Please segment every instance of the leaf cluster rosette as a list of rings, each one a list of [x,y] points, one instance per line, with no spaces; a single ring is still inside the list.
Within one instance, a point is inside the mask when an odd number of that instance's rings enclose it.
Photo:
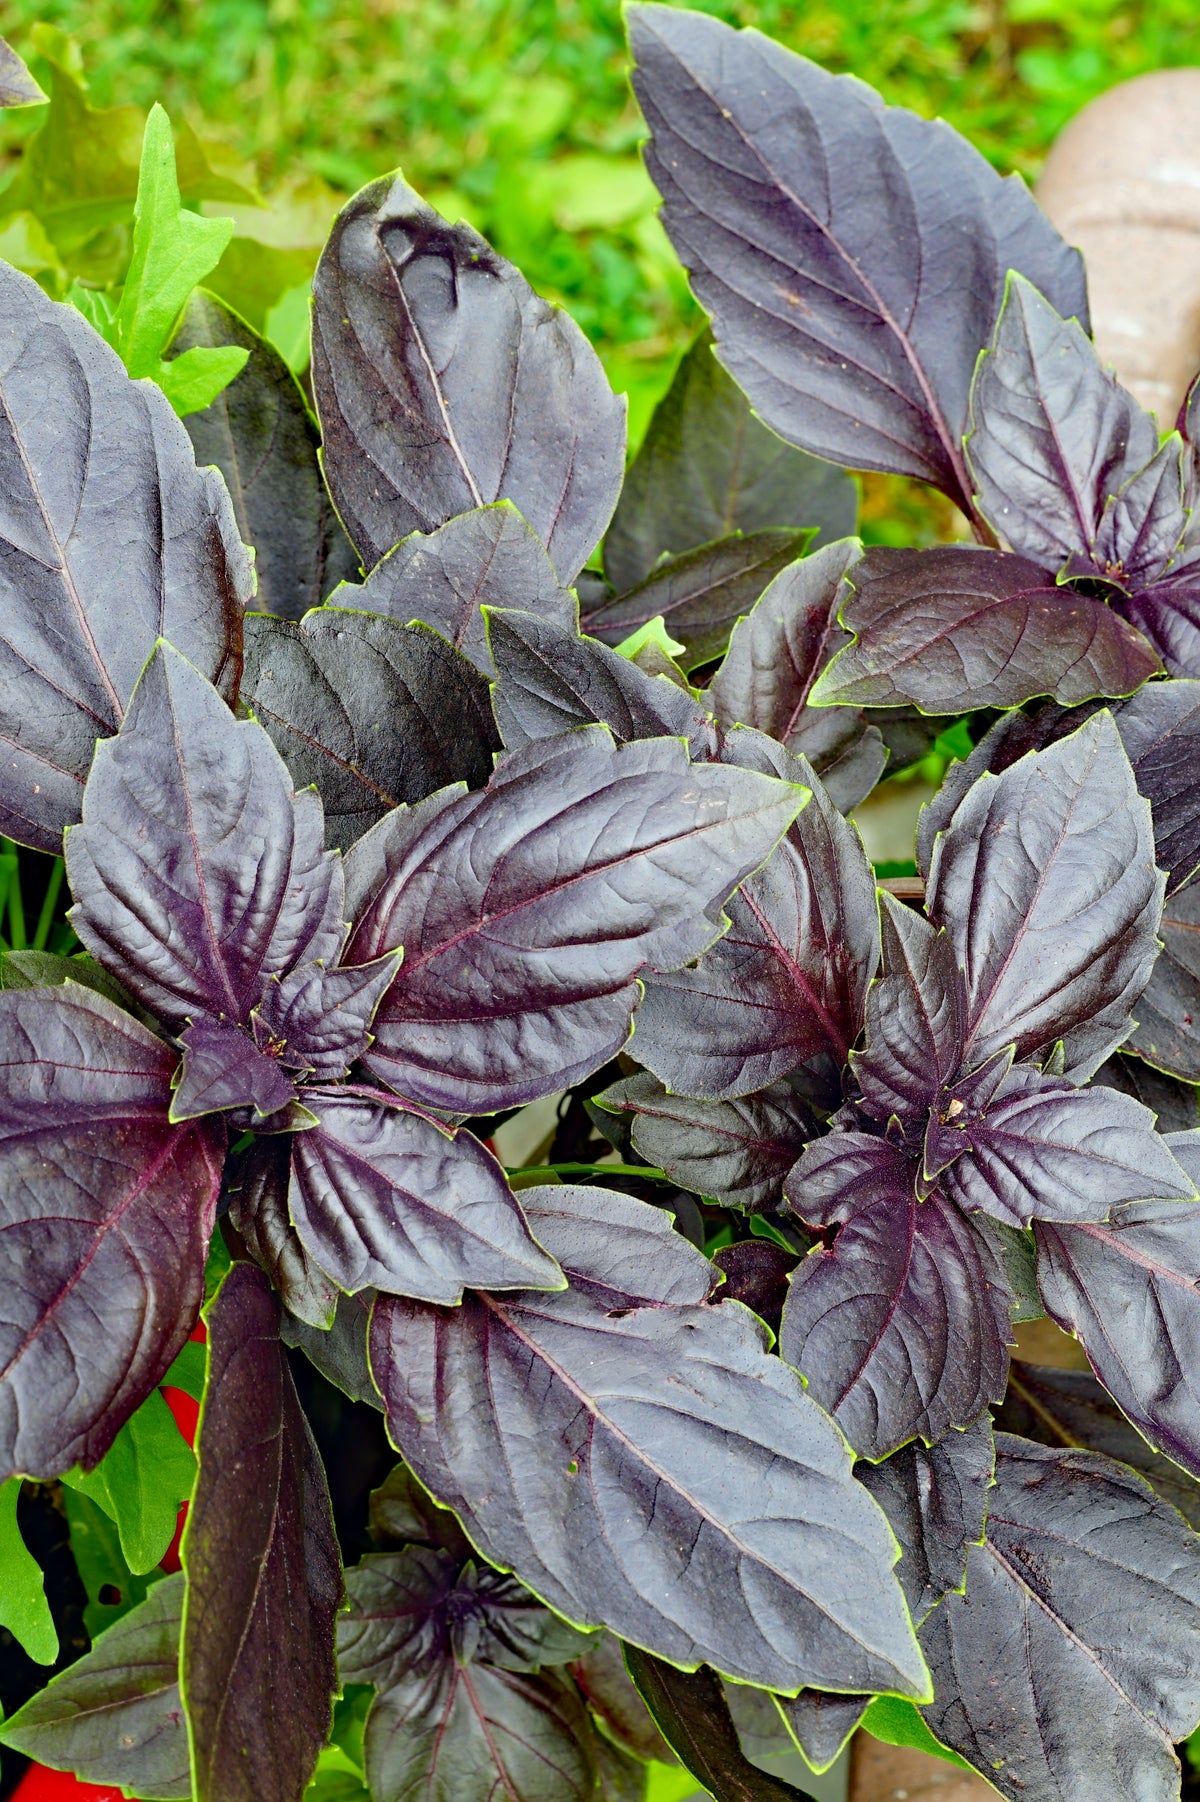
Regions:
[[[468,226],[446,222],[396,175],[370,184],[340,212],[314,278],[312,396],[234,311],[190,284],[223,230],[181,209],[164,117],[148,133],[129,281],[79,314],[0,267],[0,458],[12,477],[0,530],[0,826],[28,848],[63,852],[78,952],[8,951],[0,965],[0,1488],[12,1574],[0,1577],[0,1619],[47,1657],[55,1637],[18,1530],[19,1479],[63,1477],[73,1504],[108,1512],[130,1582],[115,1626],[4,1725],[5,1742],[103,1784],[200,1802],[293,1802],[368,1792],[379,1802],[642,1802],[648,1761],[675,1757],[723,1802],[805,1797],[762,1761],[788,1749],[825,1770],[859,1724],[972,1765],[1015,1802],[1177,1797],[1176,1742],[1200,1716],[1200,1419],[1191,1376],[1200,1327],[1195,901],[1200,889],[1200,671],[1190,578],[1195,396],[1166,442],[1090,348],[1082,267],[1015,179],[1003,181],[959,138],[749,33],[671,7],[635,6],[630,29],[664,221],[712,324],[685,356],[624,479],[624,412],[585,336]],[[921,713],[966,715],[900,894],[877,884],[850,812],[935,741]],[[860,545],[852,467],[928,482],[963,509],[979,542],[913,551]],[[312,1366],[393,1460],[361,1546]],[[1080,1343],[1093,1375],[1012,1364],[1014,1322],[1046,1314]],[[194,1459],[159,1392],[186,1380],[203,1400]],[[181,1574],[145,1586],[190,1484]],[[543,1133],[526,1166],[501,1161],[509,1115]],[[220,369],[218,401],[179,410]]]

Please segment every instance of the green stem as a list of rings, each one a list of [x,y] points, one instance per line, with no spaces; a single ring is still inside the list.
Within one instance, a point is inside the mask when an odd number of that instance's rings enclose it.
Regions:
[[[0,839],[0,845],[6,862],[11,856],[11,871],[7,885],[7,906],[9,926],[9,942],[13,950],[26,949],[27,941],[17,848],[14,842],[8,839]]]
[[[508,1176],[600,1174],[605,1175],[630,1175],[663,1181],[669,1180],[661,1168],[611,1163],[566,1162],[562,1163],[509,1168]]]
[[[45,949],[54,920],[55,912],[61,891],[64,875],[64,862],[61,856],[55,860],[48,879],[46,892],[39,915],[33,941],[33,948],[40,951]]]

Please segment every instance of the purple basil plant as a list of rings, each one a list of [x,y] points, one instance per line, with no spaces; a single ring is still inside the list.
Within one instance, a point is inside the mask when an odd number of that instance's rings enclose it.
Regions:
[[[708,316],[626,473],[624,412],[584,334],[467,226],[445,222],[396,175],[368,186],[339,215],[313,282],[315,418],[276,353],[211,294],[192,296],[173,347],[240,345],[250,358],[220,402],[181,421],[76,312],[0,265],[0,829],[31,851],[64,856],[76,950],[5,955],[0,1003],[0,1478],[119,1488],[204,1311],[209,1353],[183,1561],[4,1724],[5,1744],[138,1797],[257,1802],[367,1793],[378,1802],[641,1802],[652,1762],[679,1759],[720,1802],[808,1796],[762,1760],[787,1749],[825,1770],[857,1726],[964,1761],[1013,1802],[1171,1802],[1200,1698],[1200,543],[1193,520],[1197,391],[1167,437],[1095,357],[1082,266],[1015,177],[1003,181],[962,139],[748,32],[675,7],[635,5],[629,29],[663,221]],[[851,469],[923,481],[958,504],[976,541],[914,550],[861,545]],[[910,876],[877,879],[852,814],[938,741],[944,783],[920,815]],[[1018,1327],[1047,1317],[1076,1357],[1061,1369],[1022,1355]],[[506,1128],[539,1119],[537,1155],[505,1158]],[[329,1421],[374,1447],[364,1478]]]

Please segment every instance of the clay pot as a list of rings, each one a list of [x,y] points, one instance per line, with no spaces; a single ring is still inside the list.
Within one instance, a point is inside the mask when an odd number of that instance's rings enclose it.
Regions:
[[[1065,238],[1082,250],[1086,259],[1095,343],[1100,353],[1144,406],[1155,412],[1161,430],[1171,429],[1191,379],[1200,368],[1200,67],[1157,71],[1118,85],[1093,101],[1065,127],[1050,152],[1036,191],[1040,204]]]
[[[850,1802],[996,1802],[997,1792],[981,1778],[921,1752],[880,1744],[861,1732],[854,1741],[851,1763]]]

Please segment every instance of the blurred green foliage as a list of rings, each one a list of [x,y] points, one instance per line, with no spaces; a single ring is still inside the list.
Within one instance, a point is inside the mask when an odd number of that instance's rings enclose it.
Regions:
[[[178,144],[183,195],[213,214],[233,211],[238,229],[214,285],[298,361],[304,321],[303,291],[318,245],[342,195],[396,166],[444,212],[469,218],[549,296],[565,302],[601,349],[615,383],[631,392],[636,433],[697,317],[654,215],[654,197],[637,157],[641,126],[627,87],[619,4],[612,0],[198,0],[9,0],[2,27],[62,108],[65,85],[86,70],[92,106],[122,109],[97,122],[120,180],[87,153],[52,171],[60,209],[72,180],[109,208],[105,228],[81,254],[77,217],[48,221],[18,163],[46,108],[7,115],[0,124],[0,168],[16,186],[0,199],[0,251],[53,283],[55,260],[82,279],[113,280],[126,254],[142,115],[157,98],[191,138]],[[1034,173],[1055,131],[1085,101],[1116,81],[1163,64],[1200,62],[1200,14],[1190,0],[820,0],[697,0],[704,9],[737,24],[753,24],[837,71],[855,71],[894,101],[949,118],[1002,167]],[[257,181],[271,202],[267,210],[249,205]],[[89,101],[78,87],[71,99],[77,122]]]

